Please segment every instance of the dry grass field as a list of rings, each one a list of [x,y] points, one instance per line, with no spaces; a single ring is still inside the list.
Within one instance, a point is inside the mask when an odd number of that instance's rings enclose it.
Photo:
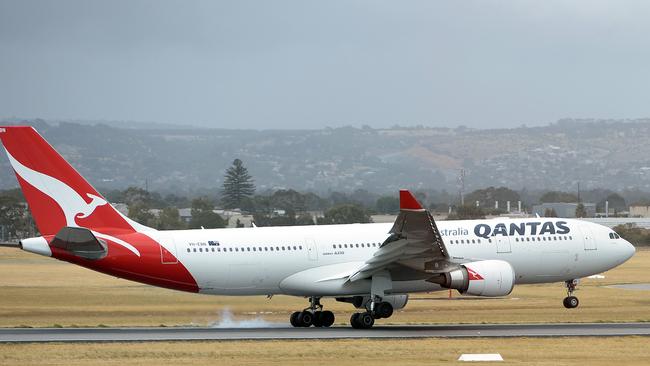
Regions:
[[[287,323],[290,313],[307,305],[305,299],[277,295],[270,300],[265,297],[229,297],[192,294],[157,288],[107,276],[77,266],[10,248],[0,248],[0,327],[39,327],[146,326],[209,325],[221,320],[224,310],[229,310],[235,320],[258,320]],[[618,283],[650,283],[650,250],[639,250],[633,258],[622,266],[606,273],[604,279],[584,279],[577,293],[581,301],[579,309],[565,310],[561,302],[566,293],[562,284],[528,285],[517,286],[511,295],[505,298],[493,299],[461,297],[455,291],[450,301],[447,292],[413,295],[406,308],[399,311],[389,320],[381,320],[378,324],[554,322],[601,322],[650,321],[650,292],[610,288],[606,285]],[[347,324],[353,309],[349,304],[338,303],[331,299],[325,299],[323,304],[337,314],[337,324]]]
[[[420,339],[400,340],[262,341],[113,343],[0,344],[0,365],[157,365],[161,364],[224,365],[287,365],[320,364],[349,365],[387,363],[398,365],[425,365],[455,363],[461,353],[501,353],[507,364],[548,365],[647,365],[650,358],[650,339],[642,337],[601,337],[593,338]],[[99,274],[76,266],[13,249],[0,248],[0,327],[50,327],[211,325],[220,322],[228,309],[235,321],[259,321],[285,323],[291,311],[305,306],[306,300],[277,295],[270,300],[263,297],[223,297],[189,294],[151,287]],[[628,263],[605,274],[605,279],[585,279],[579,287],[580,308],[565,310],[561,303],[565,289],[559,284],[518,286],[509,297],[501,299],[464,298],[455,294],[449,301],[447,292],[415,295],[406,308],[397,312],[389,321],[394,324],[549,322],[601,322],[650,321],[650,292],[609,288],[612,283],[650,283],[650,250],[640,250]],[[352,307],[326,299],[325,306],[337,312],[337,324],[347,324]]]
[[[621,337],[617,338],[534,338],[494,339],[464,339],[370,340],[366,339],[325,341],[265,341],[209,342],[160,342],[146,343],[0,344],[0,365],[162,365],[259,365],[332,365],[355,366],[371,364],[378,365],[436,365],[456,363],[461,353],[500,353],[504,359],[503,364],[550,365],[647,365],[650,354],[648,337]]]

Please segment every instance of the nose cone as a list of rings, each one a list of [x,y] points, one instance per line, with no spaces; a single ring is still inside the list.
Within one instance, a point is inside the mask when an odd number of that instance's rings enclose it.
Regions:
[[[622,263],[630,259],[635,253],[635,248],[632,244],[627,241],[626,240],[620,251],[621,253],[622,258],[621,259],[621,263]]]

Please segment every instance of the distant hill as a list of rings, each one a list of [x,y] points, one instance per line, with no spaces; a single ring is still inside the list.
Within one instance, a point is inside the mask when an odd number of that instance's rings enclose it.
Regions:
[[[583,189],[602,187],[614,189],[636,188],[650,191],[650,120],[619,121],[563,120],[545,127],[481,130],[462,128],[404,128],[378,129],[349,127],[317,130],[238,130],[190,128],[148,125],[137,128],[120,128],[97,124],[59,122],[55,123],[34,120],[20,122],[32,124],[84,175],[98,188],[122,188],[132,185],[144,187],[146,181],[150,189],[165,192],[190,193],[200,191],[215,191],[221,185],[223,172],[235,158],[242,159],[255,179],[259,190],[285,188],[326,192],[331,190],[348,191],[361,188],[376,192],[393,192],[401,187],[456,190],[458,169],[466,169],[466,190],[493,185],[504,185],[512,188],[574,190],[578,181]],[[0,188],[15,187],[17,183],[5,157],[0,159]]]

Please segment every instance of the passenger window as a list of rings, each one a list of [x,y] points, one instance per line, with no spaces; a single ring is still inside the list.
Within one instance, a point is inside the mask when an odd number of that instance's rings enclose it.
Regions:
[[[299,249],[302,250],[302,246],[299,246]]]
[[[210,251],[215,252],[215,248],[211,248],[213,249]]]
[[[190,248],[187,248],[187,252],[190,252]]]
[[[285,246],[282,246],[282,250],[285,251]]]
[[[356,247],[357,248],[359,248],[359,244],[357,242]]]

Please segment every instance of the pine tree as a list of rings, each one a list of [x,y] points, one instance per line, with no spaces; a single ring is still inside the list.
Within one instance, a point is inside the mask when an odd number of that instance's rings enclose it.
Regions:
[[[575,217],[578,218],[582,218],[587,217],[587,214],[585,206],[581,203],[579,203],[576,208],[575,213]]]
[[[252,177],[250,175],[240,159],[235,159],[231,167],[227,169],[224,179],[222,194],[222,203],[225,208],[240,208],[243,200],[253,195],[255,188]]]

